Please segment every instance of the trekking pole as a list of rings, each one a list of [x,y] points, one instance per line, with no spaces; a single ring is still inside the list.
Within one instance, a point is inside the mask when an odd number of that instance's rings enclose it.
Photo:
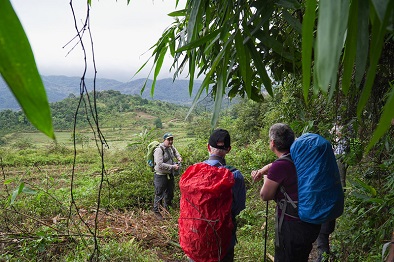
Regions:
[[[264,246],[264,262],[266,262],[266,256],[267,248],[267,244],[268,228],[268,201],[266,201],[266,206],[265,223],[265,229]]]

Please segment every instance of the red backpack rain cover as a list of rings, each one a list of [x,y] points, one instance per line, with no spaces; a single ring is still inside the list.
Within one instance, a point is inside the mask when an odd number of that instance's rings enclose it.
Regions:
[[[224,257],[231,242],[233,227],[231,211],[232,201],[232,186],[235,184],[233,175],[231,171],[224,167],[219,167],[211,166],[205,163],[198,163],[189,167],[182,175],[179,183],[181,196],[180,203],[180,216],[178,221],[180,245],[187,256],[197,262],[201,261],[208,262],[218,261]]]

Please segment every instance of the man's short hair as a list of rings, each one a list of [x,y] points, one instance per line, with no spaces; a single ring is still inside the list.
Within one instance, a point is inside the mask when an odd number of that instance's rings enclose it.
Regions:
[[[219,149],[211,146],[210,148],[211,150],[211,154],[213,154],[223,156],[227,154],[228,152],[228,150],[226,149]]]
[[[286,124],[281,123],[277,123],[273,125],[272,125],[269,131],[269,138],[275,142],[275,147],[280,151],[289,150],[291,146],[295,139],[295,136],[293,130]]]

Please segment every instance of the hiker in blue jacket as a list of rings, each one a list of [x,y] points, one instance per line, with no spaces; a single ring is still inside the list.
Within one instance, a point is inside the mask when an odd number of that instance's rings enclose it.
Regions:
[[[231,142],[230,135],[228,131],[223,129],[215,129],[209,138],[208,144],[207,146],[209,154],[209,158],[203,162],[212,166],[221,167],[227,166],[233,174],[235,183],[232,187],[232,201],[231,212],[233,225],[234,227],[232,233],[231,241],[229,249],[225,251],[226,255],[219,262],[234,262],[234,248],[236,244],[236,232],[237,228],[236,221],[236,216],[245,208],[246,204],[246,189],[243,175],[238,169],[230,167],[226,163],[225,156],[230,152],[231,148]],[[193,260],[189,258],[189,262],[193,262]]]
[[[165,133],[163,137],[163,141],[154,151],[154,184],[155,188],[154,209],[155,214],[159,219],[163,218],[160,212],[160,205],[162,205],[164,209],[168,210],[168,208],[172,206],[172,202],[174,195],[175,182],[174,181],[174,172],[179,171],[179,164],[182,160],[181,156],[177,150],[173,145],[173,135],[170,133]],[[174,159],[178,159],[179,163],[175,163]]]
[[[234,175],[235,183],[232,189],[233,193],[232,212],[232,217],[234,226],[231,243],[231,247],[226,256],[221,262],[228,262],[234,260],[234,247],[236,243],[236,216],[245,208],[246,198],[246,189],[243,176],[239,170],[236,169],[232,171],[233,175]],[[225,155],[230,152],[231,148],[230,134],[227,130],[221,129],[214,130],[209,139],[208,146],[209,156],[208,160],[204,161],[206,163],[213,166],[226,166]]]
[[[261,189],[260,195],[263,201],[273,200],[277,203],[276,210],[276,230],[275,262],[284,262],[288,261],[307,262],[313,243],[318,236],[320,229],[320,225],[311,224],[300,220],[298,216],[298,211],[289,201],[286,194],[295,202],[298,201],[297,172],[293,162],[284,159],[290,155],[290,148],[295,139],[294,131],[286,124],[279,123],[272,125],[269,131],[269,143],[270,149],[274,152],[278,159],[258,170],[252,171],[251,175],[254,181],[258,181],[264,178],[264,183]]]

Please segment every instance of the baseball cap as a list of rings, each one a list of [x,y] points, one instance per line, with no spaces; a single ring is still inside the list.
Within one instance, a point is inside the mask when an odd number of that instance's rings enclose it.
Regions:
[[[173,138],[173,135],[170,133],[165,133],[163,137],[164,141],[165,140],[169,138]]]
[[[209,145],[215,148],[222,149],[226,149],[226,150],[230,148],[230,143],[231,145],[230,139],[230,135],[228,131],[223,129],[217,129],[213,131],[209,139]]]

